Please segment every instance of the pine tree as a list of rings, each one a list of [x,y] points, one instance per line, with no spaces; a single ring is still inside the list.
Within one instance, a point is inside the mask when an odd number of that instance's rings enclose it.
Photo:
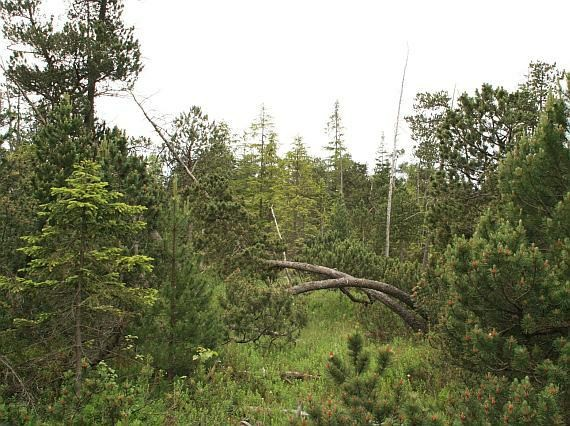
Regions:
[[[160,259],[157,263],[156,272],[160,281],[157,301],[142,330],[144,345],[150,352],[156,365],[168,373],[169,378],[188,374],[193,370],[192,357],[200,347],[214,349],[225,336],[221,321],[221,313],[217,308],[213,295],[218,283],[212,272],[200,271],[200,258],[193,246],[192,226],[193,222],[189,203],[183,199],[178,190],[176,177],[173,179],[170,199],[161,212],[161,240]]]
[[[570,186],[570,152],[567,135],[568,125],[568,111],[562,100],[552,98],[543,113],[537,129],[533,137],[523,139],[502,163],[499,185],[505,202],[513,204],[515,208],[514,217],[521,219],[530,240],[540,247],[550,244],[555,240],[564,238],[569,235],[568,217],[564,217],[566,200]],[[554,225],[561,233],[558,234],[551,232]],[[549,218],[555,223],[545,222],[545,218]]]
[[[485,84],[472,95],[465,93],[458,98],[456,106],[445,110],[437,127],[436,133],[439,146],[436,153],[439,164],[434,178],[433,195],[437,200],[430,208],[430,222],[435,231],[434,239],[443,247],[451,240],[453,234],[471,236],[478,218],[485,209],[498,201],[499,193],[497,186],[498,179],[497,172],[499,162],[517,145],[523,135],[530,134],[536,123],[537,112],[529,92],[524,90],[510,92],[502,88]]]
[[[83,160],[95,160],[95,150],[92,140],[88,135],[80,116],[74,112],[69,97],[64,97],[61,103],[55,105],[52,111],[48,114],[49,120],[47,124],[40,126],[32,138],[36,166],[34,176],[35,196],[42,205],[53,200],[51,188],[64,186],[67,178],[71,175],[74,165]]]
[[[33,185],[32,180],[34,173],[33,150],[29,143],[21,143],[12,150],[7,150],[0,155],[0,275],[13,276],[25,263],[25,256],[17,250],[22,244],[21,236],[32,232],[35,228],[35,221],[34,217],[38,206],[30,189]]]
[[[152,232],[156,230],[157,226],[159,206],[163,197],[162,166],[155,156],[146,156],[138,153],[137,149],[140,144],[144,147],[147,142],[145,139],[139,140],[128,137],[125,132],[116,127],[112,128],[102,126],[97,129],[97,138],[100,142],[95,156],[101,167],[102,179],[109,183],[109,188],[123,194],[124,200],[127,204],[144,206],[145,210],[142,216],[147,225],[146,232]],[[136,238],[142,243],[144,239],[138,234]]]
[[[405,118],[410,128],[414,144],[414,156],[417,160],[417,166],[415,175],[416,187],[415,191],[422,216],[421,232],[419,244],[422,245],[422,262],[426,267],[429,262],[429,253],[433,238],[434,229],[442,228],[441,223],[430,224],[430,212],[434,210],[434,206],[440,203],[433,184],[438,172],[443,170],[443,159],[437,133],[448,110],[453,107],[453,100],[446,91],[431,93],[420,93],[416,95],[412,115]],[[441,198],[445,200],[444,194],[440,194]]]
[[[216,167],[213,161],[212,153],[217,149],[217,154],[227,158],[229,147],[230,137],[228,128],[225,123],[218,123],[210,119],[206,113],[198,106],[192,106],[188,112],[183,112],[174,119],[171,144],[178,154],[180,159],[190,171],[196,175],[198,170],[202,168],[204,173],[211,172]],[[180,166],[169,151],[166,157],[167,164],[176,172]],[[196,182],[185,182],[190,177],[180,173],[180,180],[181,187],[190,186]],[[208,164],[202,165],[205,160],[208,153],[210,153],[210,158]],[[228,166],[226,164],[221,167]]]
[[[465,367],[478,372],[488,372],[513,378],[524,379],[527,375],[535,386],[542,388],[552,385],[560,388],[560,400],[566,412],[569,403],[568,332],[570,326],[569,275],[570,230],[568,226],[570,191],[570,156],[567,139],[568,111],[563,101],[551,99],[544,112],[535,135],[521,141],[519,146],[505,159],[500,168],[503,207],[495,214],[489,213],[483,216],[473,237],[468,240],[460,237],[446,252],[446,267],[442,276],[450,291],[442,327],[445,345],[451,359],[457,360]]]
[[[527,81],[521,85],[521,89],[529,92],[531,98],[536,106],[536,110],[539,112],[543,111],[546,106],[549,94],[559,93],[561,88],[561,82],[564,78],[564,73],[557,68],[556,63],[552,64],[540,61],[534,61],[529,64],[527,77]]]
[[[429,415],[431,410],[423,406],[403,381],[393,381],[388,388],[382,385],[382,381],[386,381],[385,373],[393,357],[392,350],[388,347],[381,348],[377,353],[374,366],[371,362],[373,358],[368,351],[364,349],[364,340],[358,333],[348,337],[348,351],[349,363],[345,362],[340,356],[331,352],[326,367],[329,375],[341,391],[341,404],[331,400],[321,404],[317,401],[310,401],[308,410],[311,420],[317,425],[347,425],[378,424],[403,424],[439,425],[444,424],[435,416]]]
[[[132,85],[142,68],[139,43],[134,37],[133,28],[126,27],[122,20],[123,0],[72,0],[67,11],[67,20],[60,29],[52,19],[43,19],[41,0],[3,0],[0,4],[0,10],[4,19],[4,35],[16,48],[11,57],[6,75],[9,81],[29,102],[41,121],[47,122],[46,111],[58,105],[64,95],[69,95],[75,112],[81,116],[89,134],[95,134],[95,101],[98,96],[115,93]],[[38,96],[39,106],[33,104]]]

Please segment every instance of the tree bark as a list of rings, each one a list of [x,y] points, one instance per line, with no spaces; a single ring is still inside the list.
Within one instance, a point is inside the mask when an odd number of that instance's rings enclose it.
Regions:
[[[98,34],[94,34],[91,48],[88,69],[87,95],[88,105],[88,109],[86,113],[85,122],[87,128],[93,136],[95,133],[95,103],[97,79],[97,64],[95,64],[95,57],[93,44],[96,45],[98,40]],[[98,21],[101,26],[103,26],[103,22],[107,19],[107,0],[101,0],[98,15]]]
[[[391,222],[392,204],[393,192],[395,181],[395,172],[397,149],[397,142],[400,116],[402,99],[404,88],[405,78],[408,62],[409,51],[407,53],[403,73],[399,100],[394,135],[394,142],[391,165],[390,174],[389,189],[387,205],[386,232],[385,253],[385,257],[389,257],[390,253],[390,236]]]
[[[147,120],[151,125],[157,134],[162,140],[170,152],[174,157],[176,161],[183,169],[190,178],[196,183],[198,183],[198,179],[196,177],[189,168],[187,164],[182,159],[174,146],[156,123],[148,114],[142,105],[138,100],[132,91],[128,93],[130,93],[132,98],[143,114]]]
[[[77,285],[73,305],[74,329],[74,353],[75,375],[75,391],[77,396],[79,396],[81,392],[82,370],[82,364],[81,360],[82,356],[82,345],[81,322],[81,313],[80,309],[81,299],[81,295],[82,287],[80,281]]]
[[[412,297],[404,291],[392,285],[382,282],[354,277],[341,271],[323,266],[299,262],[272,260],[268,260],[264,262],[269,265],[279,267],[314,273],[330,277],[336,279],[313,281],[297,285],[291,288],[292,294],[299,294],[322,289],[355,287],[353,288],[366,288],[376,290],[387,294],[402,302],[411,308],[415,307]]]
[[[174,380],[175,372],[174,366],[175,362],[175,348],[176,344],[175,337],[175,331],[177,323],[177,296],[176,292],[177,286],[177,213],[176,209],[178,200],[176,194],[173,200],[173,206],[172,219],[173,223],[172,230],[172,242],[171,246],[172,254],[171,264],[170,301],[170,307],[169,318],[170,327],[169,334],[168,351],[169,365],[167,371],[169,379]]]
[[[404,291],[392,285],[378,281],[359,278],[354,277],[341,271],[323,266],[299,262],[275,260],[267,260],[263,262],[268,265],[285,269],[292,269],[326,276],[330,278],[322,280],[305,282],[292,287],[288,290],[294,295],[325,289],[339,289],[356,288],[360,289],[372,300],[376,300],[381,302],[400,317],[407,325],[415,331],[427,332],[428,326],[427,320],[417,309],[411,296]]]

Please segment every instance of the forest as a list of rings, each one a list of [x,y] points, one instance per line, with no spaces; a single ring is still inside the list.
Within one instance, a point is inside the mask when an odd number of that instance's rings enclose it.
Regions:
[[[0,425],[568,425],[570,419],[570,75],[555,64],[529,59],[528,72],[513,83],[513,91],[482,81],[478,89],[466,93],[426,92],[415,94],[412,113],[401,117],[415,145],[406,157],[391,141],[380,140],[373,169],[354,160],[348,147],[342,103],[336,101],[322,116],[329,142],[320,157],[312,155],[301,135],[290,141],[280,140],[269,105],[261,105],[248,130],[241,135],[227,122],[212,120],[201,106],[191,105],[167,125],[157,121],[133,89],[145,63],[133,28],[125,23],[122,0],[70,0],[62,26],[41,13],[42,0],[0,0],[3,34],[11,53],[1,61],[0,112]],[[102,96],[128,96],[155,131],[154,139],[132,136],[102,119],[96,107]]]

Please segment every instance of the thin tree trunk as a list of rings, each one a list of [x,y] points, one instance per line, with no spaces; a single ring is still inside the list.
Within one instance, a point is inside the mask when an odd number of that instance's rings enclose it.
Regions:
[[[392,202],[395,177],[395,172],[397,149],[397,143],[401,106],[405,81],[405,78],[408,62],[409,51],[407,51],[405,63],[402,78],[397,114],[394,135],[394,144],[393,148],[390,175],[389,191],[388,196],[387,209],[386,232],[385,255],[388,258],[390,254],[390,228],[391,224]]]
[[[74,301],[74,306],[73,310],[74,320],[74,353],[75,375],[75,391],[77,396],[80,396],[81,391],[82,371],[82,344],[81,321],[81,310],[80,306],[81,302],[81,296],[82,286],[80,280],[77,286]]]
[[[261,119],[260,123],[261,127],[261,134],[260,157],[260,164],[259,187],[259,198],[260,196],[259,205],[259,218],[262,219],[263,217],[263,198],[265,174],[265,158],[264,154],[265,146],[265,128],[266,124],[265,115],[265,106],[262,104]]]
[[[425,238],[423,250],[422,266],[424,270],[428,268],[429,262],[429,256],[430,240],[430,236],[429,232],[428,232]]]
[[[94,135],[95,131],[95,99],[96,95],[97,73],[94,62],[93,42],[95,45],[98,40],[97,34],[94,34],[91,49],[89,61],[87,92],[88,108],[85,121],[87,129]],[[107,13],[107,0],[101,0],[98,18],[99,24],[103,24],[106,19]]]
[[[81,316],[82,288],[83,272],[85,265],[85,253],[86,249],[85,242],[85,216],[83,216],[80,235],[81,241],[81,247],[79,255],[79,260],[80,274],[77,283],[72,307],[72,311],[74,320],[74,354],[75,376],[75,391],[77,396],[79,397],[81,393],[82,371],[82,354],[83,350],[82,345]]]
[[[271,205],[271,211],[278,236],[281,241],[284,241],[282,236],[274,210],[273,205]],[[291,280],[288,272],[286,269],[286,274],[287,280],[290,285],[291,281]],[[287,262],[286,251],[282,251],[283,256],[283,260]]]
[[[20,387],[21,392],[25,397],[30,405],[35,408],[34,400],[32,395],[28,391],[24,383],[24,382],[20,376],[16,371],[7,358],[0,354],[0,361],[10,372],[18,383]]]
[[[170,324],[170,333],[168,347],[169,366],[168,367],[168,377],[173,380],[174,376],[175,348],[175,329],[177,320],[176,315],[177,304],[176,303],[177,273],[177,266],[176,249],[177,227],[176,210],[177,204],[176,193],[173,200],[173,208],[172,217],[173,221],[172,236],[172,244],[171,248],[172,250],[170,296],[170,316],[169,320]]]
[[[147,120],[151,125],[159,137],[160,137],[167,148],[174,157],[176,161],[183,169],[190,178],[196,183],[198,183],[198,180],[189,168],[187,164],[182,159],[174,146],[167,137],[172,137],[169,135],[164,133],[159,126],[148,114],[144,108],[141,103],[136,97],[132,91],[130,91],[131,96],[136,104],[139,108]]]
[[[21,95],[18,95],[17,100],[17,109],[16,118],[17,122],[16,127],[16,138],[19,146],[22,140],[21,135]]]
[[[340,190],[341,198],[344,198],[344,188],[343,169],[343,161],[342,148],[340,151]]]

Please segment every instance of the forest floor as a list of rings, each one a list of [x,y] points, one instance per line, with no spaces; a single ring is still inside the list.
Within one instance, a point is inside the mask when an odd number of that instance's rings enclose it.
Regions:
[[[308,323],[295,344],[267,349],[251,344],[228,344],[221,353],[225,366],[230,369],[233,383],[226,383],[228,393],[230,388],[235,388],[226,405],[230,425],[244,418],[252,425],[280,425],[292,423],[296,415],[295,410],[305,410],[309,398],[329,405],[333,401],[340,401],[339,389],[327,374],[326,365],[331,352],[346,357],[348,336],[357,332],[367,336],[358,319],[358,306],[334,292],[320,292],[307,296],[308,312]],[[391,330],[384,330],[382,342],[366,337],[366,347],[372,354],[381,347],[390,346],[394,354],[392,363],[385,372],[383,382],[387,386],[392,386],[397,382],[405,381],[414,392],[429,400],[435,400],[446,396],[439,393],[435,395],[436,389],[445,389],[449,378],[436,371],[439,361],[435,351],[429,346],[425,338],[414,336],[401,337],[391,336]],[[307,374],[305,379],[282,378],[283,373],[294,372]],[[386,327],[392,327],[389,320]]]

